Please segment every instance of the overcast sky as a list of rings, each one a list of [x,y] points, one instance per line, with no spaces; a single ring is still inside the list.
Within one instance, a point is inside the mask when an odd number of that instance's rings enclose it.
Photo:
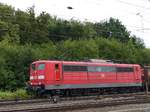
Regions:
[[[108,19],[111,17],[119,19],[127,28],[133,34],[143,39],[146,46],[150,48],[150,0],[0,0],[1,3],[5,3],[9,5],[11,5],[17,9],[19,8],[20,9],[25,11],[28,8],[34,5],[35,7],[36,14],[38,14],[43,11],[45,11],[52,15],[56,15],[58,17],[63,18],[68,20],[72,18],[75,19],[82,21],[85,21],[98,22],[102,20]],[[71,10],[67,9],[68,5],[74,8]]]

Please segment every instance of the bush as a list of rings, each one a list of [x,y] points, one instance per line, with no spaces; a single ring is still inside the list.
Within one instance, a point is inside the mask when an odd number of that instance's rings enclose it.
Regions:
[[[13,92],[9,91],[0,91],[0,99],[6,99],[10,100],[15,99],[25,99],[30,98],[30,95],[27,94],[26,90],[20,89]]]

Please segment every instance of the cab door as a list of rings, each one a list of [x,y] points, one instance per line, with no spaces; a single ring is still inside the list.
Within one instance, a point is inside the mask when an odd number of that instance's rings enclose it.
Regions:
[[[142,72],[140,68],[140,66],[135,66],[134,69],[134,74],[136,83],[137,82],[141,81],[141,79],[142,75],[141,77]]]
[[[60,81],[62,80],[62,67],[61,63],[56,63],[54,66],[54,77],[55,81],[59,82]]]

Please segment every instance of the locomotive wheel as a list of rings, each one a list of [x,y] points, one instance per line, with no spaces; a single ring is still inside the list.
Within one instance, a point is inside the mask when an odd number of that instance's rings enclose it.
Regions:
[[[57,95],[53,96],[52,97],[52,102],[54,103],[58,103],[60,101],[60,97]]]

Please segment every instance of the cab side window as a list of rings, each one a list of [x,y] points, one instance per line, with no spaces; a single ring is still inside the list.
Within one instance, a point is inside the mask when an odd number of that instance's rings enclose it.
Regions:
[[[45,64],[39,64],[38,66],[38,70],[44,70],[45,68]]]

